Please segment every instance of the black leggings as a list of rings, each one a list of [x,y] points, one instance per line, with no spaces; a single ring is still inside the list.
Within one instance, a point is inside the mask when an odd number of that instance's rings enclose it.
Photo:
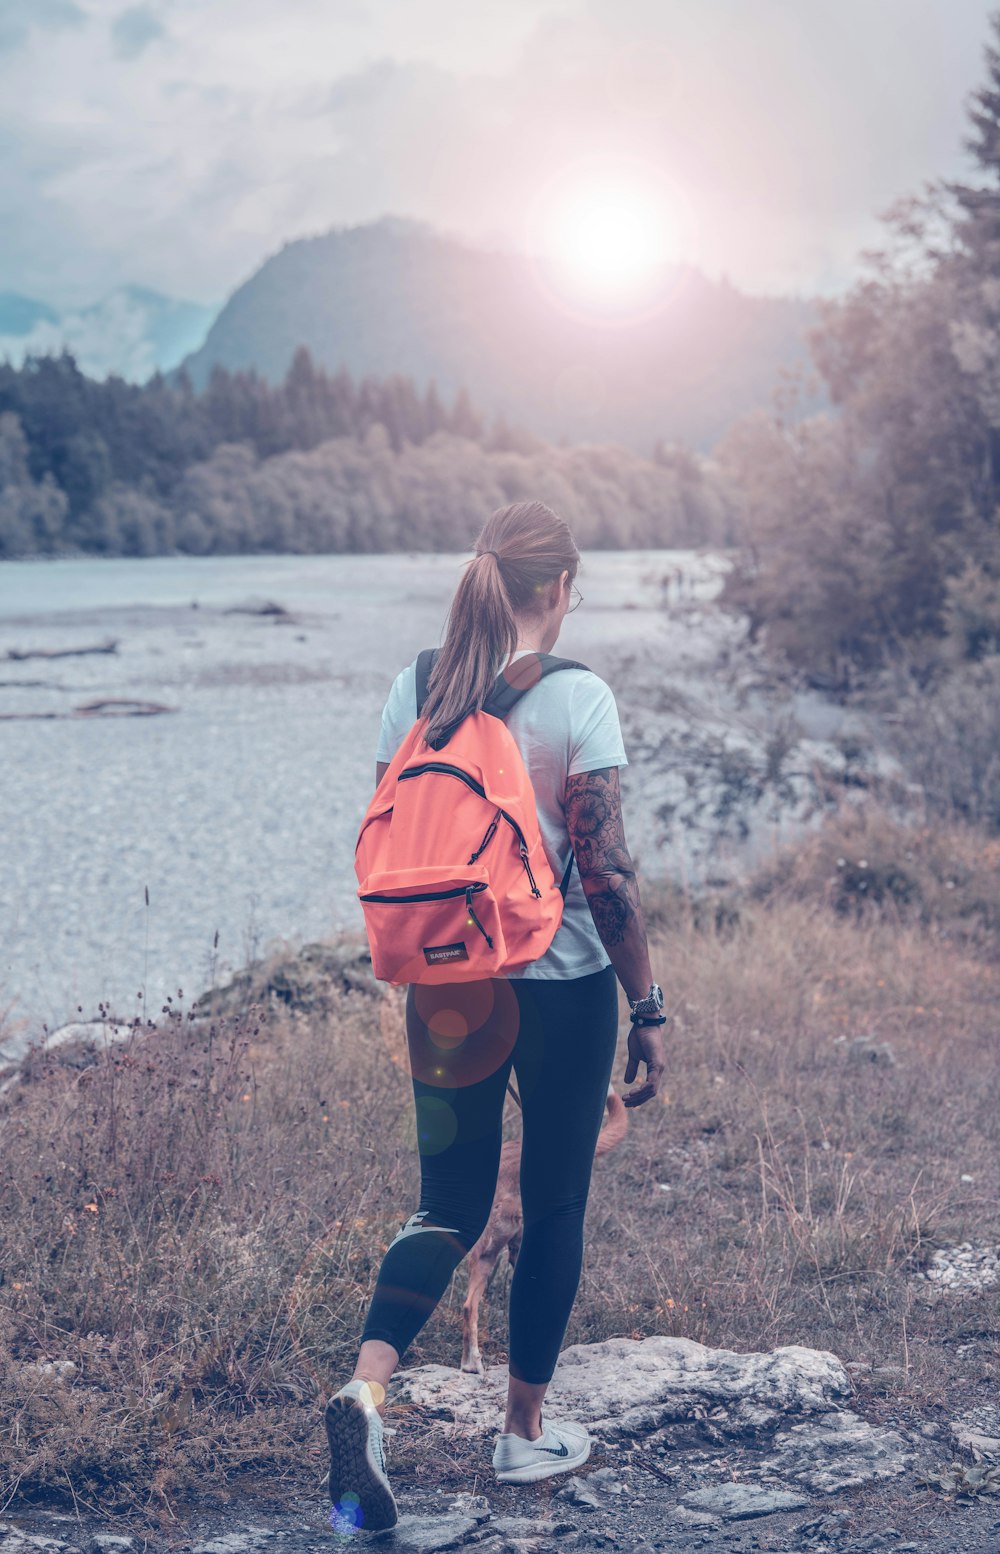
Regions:
[[[516,1379],[539,1384],[551,1380],[581,1275],[584,1220],[595,1147],[603,1118],[616,1047],[618,1011],[616,975],[609,964],[599,972],[569,980],[493,978],[485,982],[408,987],[406,1006],[407,1036],[415,1102],[421,1177],[420,1205],[385,1252],[361,1340],[387,1341],[402,1356],[445,1292],[454,1271],[485,1229],[496,1189],[506,1086],[513,1066],[521,1099],[523,1140],[519,1175],[525,1227],[511,1285],[509,1308],[509,1371]]]

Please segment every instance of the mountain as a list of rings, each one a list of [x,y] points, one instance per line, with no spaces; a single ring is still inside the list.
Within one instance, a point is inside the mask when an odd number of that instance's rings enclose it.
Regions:
[[[58,322],[58,313],[48,305],[13,292],[0,292],[0,338],[9,337],[19,338],[29,334],[39,325]]]
[[[465,386],[476,406],[550,439],[576,441],[616,440],[646,453],[658,437],[708,448],[738,415],[768,402],[781,370],[806,361],[805,332],[815,319],[814,304],[796,299],[753,298],[686,265],[662,271],[653,303],[641,315],[595,318],[571,307],[524,257],[470,246],[418,223],[394,218],[288,243],[237,289],[211,326],[202,347],[183,363],[197,388],[206,385],[213,366],[256,370],[272,382],[283,378],[296,347],[304,343],[319,363],[332,371],[344,366],[356,377],[402,373],[449,396]]]
[[[100,379],[114,374],[132,381],[143,381],[158,370],[167,372],[201,344],[217,310],[211,307],[172,298],[145,288],[128,286],[117,289],[94,304],[61,313],[44,303],[12,293],[0,293],[0,357],[19,365],[26,356],[59,353],[64,347],[73,354],[81,371]]]

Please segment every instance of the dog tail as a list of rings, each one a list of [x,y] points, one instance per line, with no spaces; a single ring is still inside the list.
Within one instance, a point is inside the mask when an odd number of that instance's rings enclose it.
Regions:
[[[607,1119],[599,1134],[595,1150],[595,1158],[606,1153],[618,1145],[625,1136],[629,1126],[628,1112],[622,1099],[610,1085],[606,1103]]]

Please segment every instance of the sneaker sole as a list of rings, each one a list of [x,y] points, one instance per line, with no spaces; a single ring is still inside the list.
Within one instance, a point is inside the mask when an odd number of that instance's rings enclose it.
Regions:
[[[348,1494],[358,1498],[362,1529],[381,1530],[394,1526],[398,1518],[397,1506],[391,1490],[369,1455],[369,1421],[364,1407],[356,1398],[335,1396],[328,1403],[325,1412],[325,1423],[331,1458],[328,1488],[331,1505],[336,1506]]]
[[[593,1442],[589,1437],[584,1447],[564,1458],[530,1461],[518,1467],[502,1470],[495,1470],[496,1481],[500,1483],[515,1483],[532,1482],[569,1471],[579,1466],[587,1460],[590,1454]]]

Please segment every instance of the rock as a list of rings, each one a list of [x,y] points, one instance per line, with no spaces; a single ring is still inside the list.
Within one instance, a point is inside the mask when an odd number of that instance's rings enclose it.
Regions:
[[[741,1520],[801,1509],[808,1505],[808,1498],[793,1492],[766,1488],[758,1485],[733,1482],[691,1491],[683,1497],[682,1504],[690,1510],[707,1511],[726,1520]]]
[[[491,1506],[485,1495],[475,1495],[470,1492],[462,1492],[454,1497],[448,1509],[454,1513],[472,1517],[479,1522],[483,1522],[491,1517]]]
[[[244,1554],[259,1547],[262,1543],[274,1537],[275,1533],[271,1529],[260,1527],[251,1527],[243,1530],[217,1534],[193,1546],[190,1554]]]
[[[834,1543],[842,1537],[848,1524],[848,1515],[844,1512],[824,1514],[798,1526],[795,1531],[797,1537],[819,1543]]]
[[[489,1531],[514,1540],[549,1538],[561,1537],[576,1530],[575,1524],[565,1519],[551,1519],[540,1520],[523,1517],[497,1517],[490,1522]]]
[[[940,1287],[960,1291],[977,1291],[1000,1283],[1000,1247],[991,1244],[966,1242],[949,1248],[940,1249],[933,1254],[928,1265],[917,1277]]]
[[[271,1530],[262,1528],[251,1528],[241,1532],[235,1531],[216,1535],[193,1546],[191,1554],[246,1554],[275,1535]]]
[[[682,1525],[694,1528],[717,1529],[722,1525],[721,1520],[718,1516],[706,1510],[695,1510],[684,1504],[678,1504],[673,1510],[671,1514],[674,1521]]]
[[[886,1068],[895,1066],[897,1061],[892,1047],[888,1043],[876,1041],[872,1036],[863,1035],[853,1039],[848,1046],[848,1056],[851,1061]]]
[[[0,1524],[0,1554],[78,1554],[74,1546],[56,1538],[41,1534],[32,1534],[9,1524]]]
[[[658,1336],[642,1339],[611,1338],[600,1343],[570,1346],[562,1351],[547,1396],[553,1411],[584,1422],[596,1434],[614,1438],[646,1435],[667,1425],[711,1414],[713,1424],[726,1435],[765,1432],[790,1415],[827,1413],[851,1393],[851,1383],[841,1362],[831,1353],[792,1346],[761,1354],[712,1349],[685,1338]],[[426,1365],[395,1373],[399,1395],[464,1433],[492,1433],[501,1427],[507,1391],[507,1366],[490,1366],[481,1378],[443,1365]]]
[[[50,1361],[46,1360],[28,1364],[23,1369],[27,1375],[60,1381],[70,1381],[77,1375],[78,1368],[74,1361],[66,1360]]]
[[[790,1426],[775,1436],[774,1449],[766,1464],[769,1471],[815,1490],[828,1493],[897,1475],[904,1471],[910,1456],[902,1437],[890,1429],[871,1426],[851,1412],[837,1412]]]
[[[968,1412],[951,1422],[949,1430],[956,1446],[970,1452],[977,1463],[1000,1461],[1000,1406],[989,1404]]]
[[[466,1543],[481,1524],[482,1517],[452,1513],[434,1515],[401,1514],[394,1527],[366,1534],[369,1541],[390,1539],[394,1554],[443,1554],[443,1551],[459,1548]]]
[[[92,1535],[87,1550],[87,1554],[125,1554],[135,1548],[135,1542],[133,1538],[123,1535],[107,1533],[97,1533]]]
[[[619,1495],[624,1493],[624,1487],[617,1472],[612,1467],[603,1467],[585,1476],[588,1483],[598,1488],[605,1493]]]
[[[136,1032],[130,1024],[101,1019],[66,1023],[46,1035],[43,1041],[33,1042],[26,1049],[14,1068],[6,1071],[0,1087],[0,1095],[19,1083],[31,1083],[55,1064],[62,1067],[81,1070],[96,1065],[103,1053],[128,1041]]]
[[[196,999],[192,1007],[196,1016],[238,1016],[253,1003],[278,1006],[311,1015],[330,1014],[343,993],[358,992],[380,998],[381,990],[372,973],[370,954],[367,947],[345,940],[341,942],[307,944],[295,953],[254,962],[240,971],[225,985],[209,990]]]
[[[599,1496],[587,1483],[576,1475],[572,1475],[555,1493],[554,1498],[592,1510],[600,1509],[601,1503]]]

